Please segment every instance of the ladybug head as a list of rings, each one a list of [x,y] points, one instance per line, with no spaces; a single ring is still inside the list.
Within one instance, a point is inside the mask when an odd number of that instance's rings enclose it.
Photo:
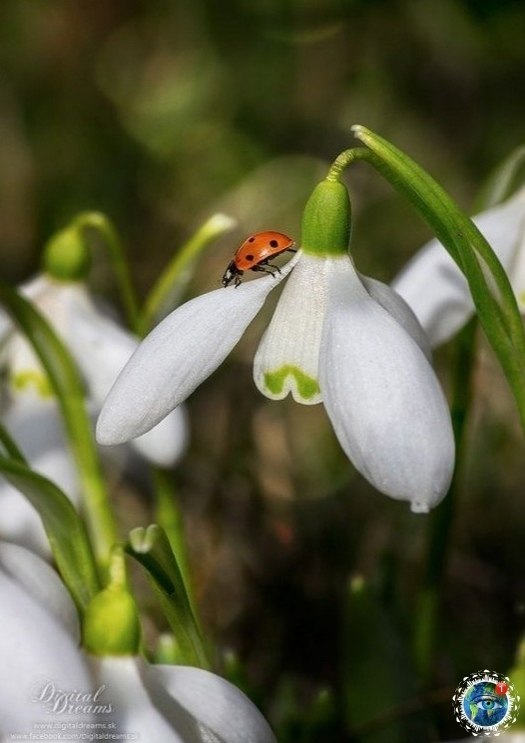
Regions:
[[[221,280],[223,287],[229,286],[232,281],[236,281],[235,282],[236,287],[240,282],[239,276],[243,275],[243,271],[239,270],[235,264],[233,259],[228,265],[223,275]]]

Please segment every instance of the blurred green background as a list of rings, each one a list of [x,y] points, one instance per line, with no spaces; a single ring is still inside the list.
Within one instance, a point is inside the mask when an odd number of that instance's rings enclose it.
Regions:
[[[0,5],[0,248],[2,277],[18,283],[36,271],[43,242],[80,210],[99,209],[114,221],[126,246],[139,293],[143,297],[168,260],[205,218],[219,209],[238,219],[239,227],[214,245],[200,261],[190,293],[216,288],[234,249],[248,232],[273,228],[298,237],[302,205],[329,162],[352,143],[350,125],[364,123],[409,153],[441,182],[467,211],[489,169],[525,139],[525,6],[521,0],[232,0],[4,0]],[[266,401],[255,392],[249,363],[270,309],[265,310],[226,364],[192,396],[189,407],[193,436],[189,454],[174,475],[186,518],[193,572],[204,623],[221,647],[236,651],[224,668],[264,708],[282,743],[399,743],[462,737],[451,713],[451,694],[463,676],[482,667],[502,672],[512,667],[516,645],[525,627],[525,528],[523,443],[508,390],[483,342],[476,363],[475,404],[468,431],[467,458],[442,590],[439,640],[431,678],[420,677],[409,652],[424,568],[429,520],[375,492],[354,471],[341,452],[322,409]],[[388,282],[429,234],[412,210],[372,171],[361,164],[347,176],[354,209],[354,251],[360,270]],[[115,284],[102,248],[96,254],[93,287],[101,296],[114,296]],[[450,387],[451,347],[436,355],[444,383]]]

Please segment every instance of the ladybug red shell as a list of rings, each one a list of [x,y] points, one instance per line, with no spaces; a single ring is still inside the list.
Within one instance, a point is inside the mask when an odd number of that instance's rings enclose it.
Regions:
[[[222,277],[222,283],[225,288],[233,281],[236,287],[242,282],[240,278],[246,270],[269,273],[271,276],[274,272],[268,269],[273,268],[280,272],[278,267],[269,263],[271,258],[289,250],[295,252],[294,247],[295,243],[290,237],[282,233],[274,231],[264,231],[252,235],[246,239],[236,251],[232,260],[228,265]]]

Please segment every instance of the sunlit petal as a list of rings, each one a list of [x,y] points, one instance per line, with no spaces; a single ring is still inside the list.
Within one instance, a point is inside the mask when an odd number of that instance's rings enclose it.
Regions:
[[[56,689],[92,691],[90,677],[76,644],[63,626],[34,598],[11,577],[0,569],[0,604],[2,608],[2,619],[0,637],[0,656],[2,660],[2,671],[0,675],[0,738],[7,739],[9,733],[34,732],[34,723],[42,720],[51,721],[64,718],[60,713],[53,714],[52,707],[45,700],[52,690],[48,683]],[[86,715],[83,719],[89,721],[90,716]]]
[[[452,337],[475,311],[466,280],[455,263],[436,238],[421,249],[394,280],[391,285],[406,301],[414,311],[429,338],[432,347],[436,346]],[[474,218],[476,224],[496,253],[505,268],[511,269],[517,248],[522,242],[523,231],[525,227],[525,187],[510,200]]]
[[[21,587],[51,614],[55,617],[71,636],[74,641],[78,642],[80,638],[80,631],[77,611],[67,590],[55,571],[51,566],[31,551],[18,545],[2,541],[0,545],[0,568],[8,577],[18,582]]]
[[[164,687],[171,698],[197,722],[202,735],[198,740],[204,743],[217,741],[219,743],[277,743],[267,722],[257,708],[241,691],[218,675],[193,667],[160,665],[148,667],[145,672],[145,679],[153,695],[160,685]]]
[[[96,686],[105,686],[105,697],[112,707],[111,722],[115,724],[115,728],[121,736],[129,735],[138,740],[172,743],[199,743],[198,738],[187,738],[180,735],[177,729],[157,707],[142,679],[142,661],[133,657],[116,657],[94,658],[89,659]]]
[[[432,355],[429,340],[425,332],[421,326],[415,314],[405,300],[395,291],[387,285],[375,279],[359,274],[361,280],[371,297],[387,311],[409,334],[419,346],[427,358],[430,360]]]
[[[237,287],[222,288],[192,299],[167,316],[143,341],[126,366],[106,399],[97,426],[97,440],[103,444],[118,444],[147,432],[191,394],[197,386],[215,370],[240,339],[248,326],[262,306],[269,292],[288,274],[298,257],[294,257],[275,278],[268,277],[244,283]]]
[[[348,260],[343,268],[339,259],[332,272],[325,324],[323,329],[320,363],[320,383],[326,409],[342,447],[355,466],[377,489],[394,498],[411,501],[412,510],[424,512],[439,502],[446,494],[452,474],[454,459],[454,445],[450,418],[445,399],[432,369],[419,347],[395,319],[370,297]]]

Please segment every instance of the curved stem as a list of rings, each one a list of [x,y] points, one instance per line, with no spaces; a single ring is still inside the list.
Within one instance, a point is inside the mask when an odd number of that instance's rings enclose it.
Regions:
[[[326,177],[326,180],[334,182],[339,182],[343,172],[346,168],[354,162],[362,159],[366,160],[369,159],[370,151],[366,148],[352,148],[342,152],[334,161],[331,166]]]
[[[101,212],[85,212],[78,215],[74,221],[75,225],[81,229],[92,230],[100,233],[109,250],[121,298],[130,327],[136,332],[138,331],[139,311],[136,296],[125,253],[117,232],[111,221]]]

